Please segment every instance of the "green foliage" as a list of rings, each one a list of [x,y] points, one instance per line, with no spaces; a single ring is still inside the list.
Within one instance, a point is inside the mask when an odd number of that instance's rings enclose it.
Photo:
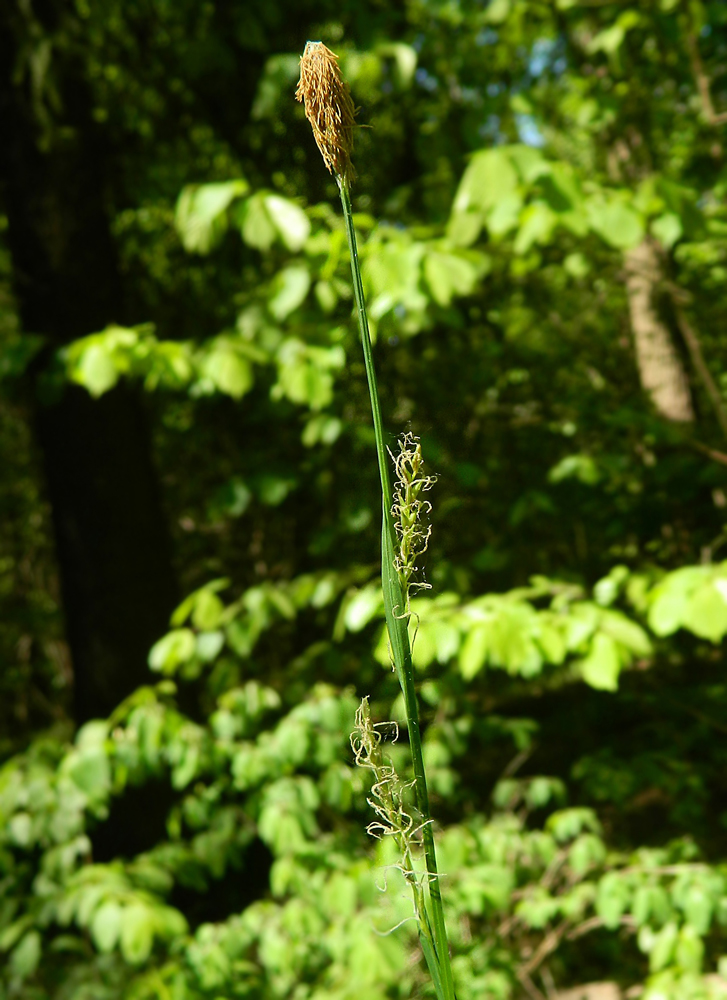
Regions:
[[[23,331],[7,286],[13,265],[22,290],[24,263],[11,261],[0,229],[0,448],[0,621],[2,756],[0,775],[0,1000],[136,998],[381,1000],[433,995],[393,844],[366,839],[369,787],[353,766],[348,740],[359,695],[370,692],[374,720],[403,720],[374,567],[380,518],[365,382],[353,320],[344,227],[293,93],[301,38],[324,38],[339,54],[360,112],[353,200],[386,428],[419,432],[428,466],[437,474],[426,590],[413,597],[410,629],[458,1000],[523,1000],[606,979],[644,1000],[687,1000],[724,994],[727,925],[723,778],[727,762],[722,642],[727,632],[722,406],[725,389],[726,180],[719,128],[727,108],[724,5],[680,0],[621,5],[523,0],[361,7],[182,3],[137,5],[78,6],[47,24],[23,12],[12,86],[32,91],[38,136],[48,163],[90,123],[109,154],[100,167],[126,308],[53,353],[41,330]],[[106,718],[72,729],[67,697],[72,675],[62,636],[50,520],[31,432],[35,400],[65,391],[68,380],[100,401],[127,381],[142,392],[183,601],[149,651],[150,680]],[[696,421],[673,425],[655,410],[639,377],[626,266],[643,239],[653,241],[663,271],[652,292],[690,386]],[[89,120],[67,117],[60,85],[73,59],[73,80],[90,98]],[[686,341],[684,319],[697,335],[703,366]],[[405,771],[406,747],[387,741],[392,758]],[[61,250],[47,227],[48,259]]]

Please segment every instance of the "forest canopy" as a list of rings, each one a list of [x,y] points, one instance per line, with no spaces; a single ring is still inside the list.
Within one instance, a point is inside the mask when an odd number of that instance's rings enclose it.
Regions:
[[[341,205],[295,93],[305,41],[320,39],[336,53],[355,105],[353,209],[388,448],[415,434],[431,477],[428,548],[412,599],[410,631],[457,1000],[707,1000],[727,996],[727,693],[721,648],[727,629],[727,207],[727,6],[719,0],[357,0],[248,3],[186,0],[12,0],[0,8],[0,878],[0,1000],[398,1000],[434,997],[392,837],[370,837],[372,776],[355,764],[349,736],[364,697],[398,773],[411,777],[402,695],[392,670],[380,576],[381,498]]]

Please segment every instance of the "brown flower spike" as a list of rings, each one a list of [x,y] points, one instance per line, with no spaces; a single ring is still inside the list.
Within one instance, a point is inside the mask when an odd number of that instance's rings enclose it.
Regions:
[[[343,79],[338,64],[338,57],[321,42],[308,41],[300,61],[301,74],[295,96],[298,101],[303,101],[306,116],[312,126],[314,137],[328,170],[338,176],[341,182],[349,186],[356,176],[351,160],[355,111],[348,84]]]

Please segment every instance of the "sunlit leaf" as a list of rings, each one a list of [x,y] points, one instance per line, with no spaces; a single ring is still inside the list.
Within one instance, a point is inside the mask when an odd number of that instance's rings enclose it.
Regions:
[[[300,250],[310,234],[311,226],[307,216],[301,208],[290,200],[277,195],[265,195],[265,207],[269,217],[278,235],[286,247],[293,252]]]
[[[124,908],[122,912],[120,943],[122,955],[127,962],[132,965],[138,965],[146,961],[151,952],[154,934],[153,913],[148,906],[134,903]]]
[[[245,194],[249,186],[244,179],[185,187],[177,202],[175,221],[183,245],[187,251],[206,254],[220,241],[227,228],[227,209],[235,198]]]
[[[185,663],[194,655],[195,647],[195,636],[191,629],[174,629],[154,644],[149,655],[149,665],[152,670],[161,671],[165,673],[172,673],[181,665]]]
[[[630,249],[638,245],[644,237],[645,229],[643,217],[632,207],[616,197],[606,200],[590,199],[587,203],[588,219],[593,230],[609,245],[620,250]]]
[[[617,647],[613,638],[604,632],[598,632],[593,638],[590,651],[579,663],[582,677],[590,686],[599,690],[614,691],[618,690],[618,679],[621,668],[621,663]]]
[[[268,302],[268,307],[273,316],[279,321],[283,320],[302,304],[308,293],[311,282],[310,273],[306,267],[299,265],[289,267],[278,273],[273,284],[271,297]]]

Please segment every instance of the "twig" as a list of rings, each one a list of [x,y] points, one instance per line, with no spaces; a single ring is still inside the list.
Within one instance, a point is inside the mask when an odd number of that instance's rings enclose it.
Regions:
[[[499,780],[502,780],[513,776],[532,754],[534,747],[529,747],[519,752],[508,764],[503,771]]]
[[[687,35],[687,43],[692,71],[699,91],[705,118],[711,126],[717,126],[727,122],[727,112],[716,113],[710,91],[710,81],[704,68],[702,61],[697,39],[694,33],[690,31]]]
[[[593,930],[598,929],[604,926],[604,922],[601,917],[595,916],[584,921],[572,929],[567,935],[567,940],[572,941],[588,933]],[[633,917],[629,915],[625,915],[620,918],[620,924],[631,929],[636,929],[636,923]]]
[[[673,288],[669,288],[677,324],[688,350],[695,370],[705,389],[710,399],[718,422],[723,433],[727,439],[727,412],[720,392],[706,363],[699,338],[694,327],[690,324]]]
[[[705,872],[710,870],[710,866],[705,863],[701,863],[695,862],[652,867],[640,866],[639,865],[629,866],[621,869],[617,869],[618,875],[629,874],[636,874],[677,875],[690,872],[699,871]]]
[[[680,709],[691,715],[706,725],[711,727],[720,732],[727,733],[727,725],[721,724],[694,707],[682,704],[670,698],[669,697],[668,702],[675,707]]]
[[[694,441],[690,443],[694,449],[704,454],[713,460],[723,465],[727,465],[727,453],[714,449],[700,442]]]
[[[533,954],[521,967],[518,976],[522,974],[529,976],[545,959],[549,954],[557,948],[570,924],[570,919],[564,919],[558,927],[552,929],[542,940]]]
[[[540,885],[548,889],[552,886],[559,871],[567,858],[567,852],[561,849],[553,858],[540,881]]]
[[[553,976],[547,964],[544,964],[540,972],[541,978],[546,989],[548,1000],[556,1000],[558,994]]]
[[[528,974],[522,970],[517,972],[517,975],[522,985],[532,1000],[546,1000],[545,995],[537,988]]]

